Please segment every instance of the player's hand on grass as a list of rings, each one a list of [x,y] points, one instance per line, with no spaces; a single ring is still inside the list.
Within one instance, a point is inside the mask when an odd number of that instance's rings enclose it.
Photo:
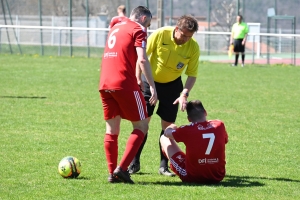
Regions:
[[[151,96],[150,100],[149,98],[149,103],[152,105],[156,105],[157,99],[158,101],[156,89],[154,89],[154,88],[150,86]]]

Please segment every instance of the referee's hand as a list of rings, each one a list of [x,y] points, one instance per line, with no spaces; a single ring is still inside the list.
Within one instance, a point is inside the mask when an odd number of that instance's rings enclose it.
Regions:
[[[188,98],[182,95],[176,99],[173,103],[174,104],[180,103],[179,104],[179,108],[183,113],[186,109],[186,106],[188,102],[187,99]]]

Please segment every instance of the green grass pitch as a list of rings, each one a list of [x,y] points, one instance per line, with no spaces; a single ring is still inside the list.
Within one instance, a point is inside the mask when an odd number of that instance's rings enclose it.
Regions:
[[[158,147],[158,136],[161,130],[158,116],[154,115],[150,124],[149,136],[141,158],[141,173],[131,175],[136,184],[132,185],[122,184],[108,184],[107,179],[107,169],[103,145],[105,126],[98,90],[100,58],[55,57],[32,55],[8,55],[0,54],[0,170],[1,174],[0,189],[0,199],[174,199],[300,199],[300,133],[300,89],[299,85],[300,68],[286,65],[248,65],[244,68],[206,62],[201,62],[197,81],[188,99],[201,99],[207,110],[209,119],[217,118],[224,121],[229,135],[229,142],[226,147],[227,175],[219,185],[204,185],[184,184],[176,177],[171,178],[158,175],[159,156]],[[82,163],[82,172],[77,179],[64,179],[58,174],[57,167],[60,160],[69,155],[77,157]],[[132,129],[130,122],[122,121],[121,134],[119,141],[119,151],[123,152],[125,143]],[[186,112],[178,112],[177,124],[187,124]]]

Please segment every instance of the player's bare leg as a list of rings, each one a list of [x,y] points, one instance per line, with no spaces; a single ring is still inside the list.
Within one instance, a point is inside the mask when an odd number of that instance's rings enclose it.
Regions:
[[[172,124],[172,122],[168,122],[163,120],[161,120],[161,125],[163,130],[161,131],[159,139],[159,143],[160,157],[161,158],[160,161],[159,174],[167,176],[175,176],[175,174],[169,171],[168,164],[168,159],[169,161],[168,157],[165,156],[162,150],[162,148],[160,140],[161,136],[164,134],[164,130],[170,125]]]
[[[148,123],[147,119],[144,119],[144,120],[132,122],[133,127],[133,131],[130,135],[126,144],[125,150],[121,160],[119,166],[115,169],[113,174],[123,180],[124,182],[129,183],[134,183],[131,179],[128,170],[127,170],[130,163],[133,159],[137,152],[144,139],[144,135],[147,133],[148,129]]]
[[[170,139],[164,136],[161,136],[160,141],[163,152],[164,152],[168,159],[172,157],[172,156],[178,152],[181,152],[182,151],[175,141],[172,139]]]

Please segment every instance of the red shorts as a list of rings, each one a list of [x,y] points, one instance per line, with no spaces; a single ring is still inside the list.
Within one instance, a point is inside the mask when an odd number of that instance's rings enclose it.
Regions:
[[[198,174],[198,176],[197,177],[193,176],[187,171],[186,172],[186,167],[185,163],[186,157],[185,153],[181,152],[176,152],[170,159],[170,167],[173,172],[177,175],[178,175],[180,179],[184,182],[196,183],[205,184],[213,184],[218,183],[221,181],[219,180],[213,179],[209,179],[205,178],[205,175],[202,176]],[[204,171],[203,173],[205,173]]]
[[[183,177],[187,176],[187,173],[185,167],[185,157],[186,157],[185,153],[181,152],[176,152],[170,159],[170,167],[173,172],[180,177],[181,181]]]
[[[106,120],[114,118],[120,114],[121,118],[126,119],[130,121],[139,121],[144,119],[148,117],[146,106],[146,103],[142,94],[141,91],[116,90],[100,90],[100,95],[102,102],[104,114],[104,119]]]

